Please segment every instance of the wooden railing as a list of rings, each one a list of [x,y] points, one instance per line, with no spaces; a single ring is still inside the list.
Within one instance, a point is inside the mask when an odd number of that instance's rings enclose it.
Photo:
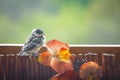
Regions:
[[[28,56],[18,56],[15,54],[19,53],[20,49],[21,49],[22,45],[16,45],[12,44],[12,45],[7,44],[5,45],[0,45],[0,80],[47,80],[51,77],[57,73],[52,69],[53,68],[47,66],[43,66],[40,64],[38,62],[36,57],[31,57],[31,58]],[[86,59],[88,61],[93,61],[97,62],[100,66],[103,66],[103,70],[102,75],[103,75],[101,79],[102,80],[120,80],[120,46],[114,45],[95,45],[70,45],[70,51],[74,57],[75,56],[76,56],[75,59],[80,59],[78,60]],[[40,51],[40,52],[44,52],[42,51],[46,50],[44,46]],[[74,61],[73,62],[74,64]]]

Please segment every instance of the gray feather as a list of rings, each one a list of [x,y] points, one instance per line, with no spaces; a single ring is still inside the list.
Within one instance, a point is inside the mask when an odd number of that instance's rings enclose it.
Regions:
[[[28,54],[29,52],[29,54],[33,53],[37,53],[40,48],[44,45],[45,41],[45,37],[42,30],[38,29],[34,29],[36,30],[33,30],[31,35],[30,35],[22,48],[21,52],[19,53],[20,57],[22,55]]]

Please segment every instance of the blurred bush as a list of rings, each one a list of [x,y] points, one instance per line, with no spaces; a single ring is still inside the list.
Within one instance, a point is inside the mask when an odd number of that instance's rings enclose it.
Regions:
[[[24,43],[28,35],[34,28],[38,27],[42,28],[45,32],[47,39],[47,41],[53,39],[57,39],[65,42],[71,44],[120,44],[120,35],[119,37],[120,31],[120,4],[119,6],[120,1],[118,0],[0,0],[0,43]]]

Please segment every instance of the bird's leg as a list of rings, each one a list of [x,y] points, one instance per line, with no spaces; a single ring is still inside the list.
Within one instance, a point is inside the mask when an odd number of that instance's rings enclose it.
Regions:
[[[33,62],[34,62],[33,58],[33,54],[35,53],[31,52],[29,53],[29,57],[32,63]]]
[[[34,52],[30,54],[30,56],[34,56],[35,59],[38,55],[38,53],[34,53]]]
[[[35,63],[37,62],[36,59],[37,57],[38,59],[38,54],[36,53],[32,53],[34,52],[30,53],[30,57],[29,55],[31,61]]]
[[[32,53],[29,53],[29,58],[33,57],[32,56]]]

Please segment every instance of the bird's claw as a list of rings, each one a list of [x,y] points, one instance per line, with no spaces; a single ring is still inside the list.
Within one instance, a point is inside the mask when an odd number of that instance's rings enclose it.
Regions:
[[[35,58],[38,57],[39,54],[37,53],[31,53],[30,56],[30,58],[33,57]]]

